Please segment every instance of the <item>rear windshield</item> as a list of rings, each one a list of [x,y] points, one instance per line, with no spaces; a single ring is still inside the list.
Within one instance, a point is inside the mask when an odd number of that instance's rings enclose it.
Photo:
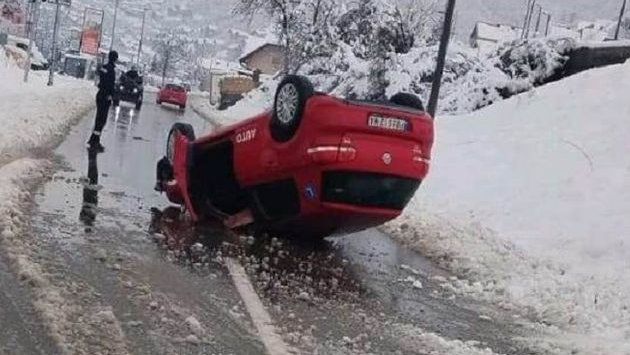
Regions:
[[[167,84],[166,87],[166,89],[180,92],[186,91],[185,90],[182,86],[171,84]]]
[[[363,206],[385,208],[398,210],[402,210],[408,203],[420,185],[420,181],[412,179],[383,174],[357,172],[331,171],[323,173],[323,191],[322,198],[324,202],[342,203]]]

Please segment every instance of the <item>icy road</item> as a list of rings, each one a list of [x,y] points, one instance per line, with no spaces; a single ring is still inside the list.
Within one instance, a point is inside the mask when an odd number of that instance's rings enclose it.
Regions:
[[[185,113],[151,104],[154,100],[151,96],[139,113],[126,107],[111,111],[103,142],[107,149],[104,154],[89,155],[84,146],[94,118],[91,112],[72,131],[64,143],[44,158],[55,160],[46,183],[38,188],[34,203],[26,206],[28,227],[19,241],[5,243],[0,253],[0,354],[258,354],[286,352],[304,354],[531,354],[516,339],[528,337],[513,315],[489,305],[457,297],[439,285],[451,275],[416,254],[400,246],[376,230],[310,245],[277,239],[261,240],[227,234],[211,225],[194,228],[153,189],[155,162],[164,154],[166,133],[175,121],[190,122],[198,132],[213,127],[189,110]],[[168,237],[200,240],[189,252],[181,252]]]

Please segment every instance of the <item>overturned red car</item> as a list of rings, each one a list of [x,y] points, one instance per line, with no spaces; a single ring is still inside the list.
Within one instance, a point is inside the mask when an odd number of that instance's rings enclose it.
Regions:
[[[278,86],[272,110],[196,139],[191,125],[176,123],[168,135],[166,156],[158,162],[156,191],[165,191],[170,201],[185,206],[195,221],[211,218],[221,220],[229,229],[251,227],[254,232],[267,232],[298,237],[319,238],[334,234],[348,233],[379,225],[400,215],[428,173],[434,134],[433,119],[424,111],[422,103],[415,95],[400,93],[383,103],[351,101],[315,92],[310,82],[304,77],[288,75]]]

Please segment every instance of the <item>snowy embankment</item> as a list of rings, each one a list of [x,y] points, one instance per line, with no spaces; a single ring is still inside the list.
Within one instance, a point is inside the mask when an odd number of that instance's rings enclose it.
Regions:
[[[75,354],[80,353],[69,340],[73,335],[74,327],[72,314],[81,313],[66,294],[70,292],[57,285],[31,252],[37,248],[33,241],[25,237],[26,229],[29,218],[27,212],[37,187],[50,176],[54,166],[51,161],[42,157],[41,152],[52,148],[61,141],[73,123],[94,106],[95,89],[93,83],[56,76],[54,87],[46,86],[47,73],[32,72],[28,84],[23,83],[23,72],[11,61],[6,58],[4,51],[0,46],[0,246],[10,262],[12,267],[34,296],[34,306],[53,339],[57,344],[61,354]],[[115,338],[114,347],[123,347],[125,343]]]
[[[70,126],[76,119],[93,107],[95,90],[93,83],[71,79],[59,76],[55,77],[55,86],[47,87],[47,72],[31,72],[29,83],[23,83],[23,72],[6,57],[4,50],[0,47],[0,128],[0,165],[24,156],[35,150],[50,148],[54,143],[59,141]]]
[[[630,354],[630,154],[630,63],[588,71],[496,104],[486,109],[458,117],[441,117],[436,120],[437,132],[432,171],[403,217],[385,228],[397,239],[451,268],[467,280],[445,285],[465,294],[480,297],[517,311],[540,322],[541,337],[531,340],[542,349],[564,354],[614,355]]]

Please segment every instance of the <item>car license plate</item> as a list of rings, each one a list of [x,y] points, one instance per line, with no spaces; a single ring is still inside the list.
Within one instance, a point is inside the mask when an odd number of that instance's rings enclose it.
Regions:
[[[409,122],[403,119],[387,116],[376,114],[371,114],[368,120],[368,126],[373,127],[381,128],[383,129],[401,131],[405,131],[409,130]]]

